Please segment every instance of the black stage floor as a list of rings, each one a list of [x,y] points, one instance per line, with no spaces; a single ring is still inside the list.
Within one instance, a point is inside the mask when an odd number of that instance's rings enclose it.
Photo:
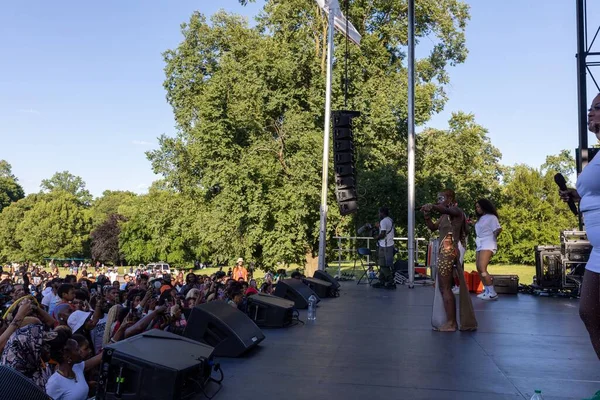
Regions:
[[[396,291],[389,291],[344,281],[339,299],[323,299],[318,309],[316,322],[277,330],[264,330],[266,338],[256,350],[239,359],[220,359],[225,375],[223,388],[215,399],[325,399],[329,400],[422,399],[459,399],[472,400],[529,399],[536,389],[541,389],[545,399],[579,399],[592,396],[600,387],[600,363],[594,353],[583,325],[578,317],[578,300],[515,295],[503,295],[498,302],[483,302],[472,296],[480,328],[477,332],[440,333],[431,331],[430,320],[433,288],[418,286],[412,290],[400,285]],[[301,319],[306,319],[306,311],[301,311]]]

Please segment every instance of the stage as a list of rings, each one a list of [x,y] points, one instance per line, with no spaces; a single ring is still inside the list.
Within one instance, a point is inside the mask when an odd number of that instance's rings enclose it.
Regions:
[[[433,287],[418,287],[411,290],[401,285],[394,292],[343,281],[340,298],[323,300],[318,309],[316,322],[282,329],[264,329],[266,337],[258,349],[239,359],[219,359],[225,373],[224,387],[215,399],[253,398],[266,399],[366,399],[370,400],[381,399],[529,399],[535,389],[541,389],[545,399],[579,399],[592,396],[600,387],[600,367],[578,314],[578,300],[504,294],[498,302],[483,302],[473,298],[479,325],[478,332],[439,333],[431,331],[430,320]],[[301,319],[305,320],[307,311],[301,311]]]

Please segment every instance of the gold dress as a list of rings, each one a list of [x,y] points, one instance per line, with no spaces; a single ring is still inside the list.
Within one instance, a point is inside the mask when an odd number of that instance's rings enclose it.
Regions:
[[[460,284],[457,319],[459,330],[477,330],[477,322],[468,288],[464,278],[463,267],[460,255],[461,251],[460,247],[465,248],[466,236],[466,225],[464,215],[461,210],[461,217],[451,217],[447,214],[443,214],[439,221],[439,228],[440,237],[439,252],[437,258],[437,273],[433,306],[432,311],[432,327],[437,330],[447,323],[447,317],[440,288],[439,277],[454,274],[458,277]]]

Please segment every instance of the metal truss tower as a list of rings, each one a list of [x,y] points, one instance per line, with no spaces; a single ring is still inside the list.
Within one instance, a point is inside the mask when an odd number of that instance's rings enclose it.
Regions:
[[[588,77],[592,80],[598,93],[600,93],[600,87],[594,75],[594,73],[600,65],[600,38],[598,38],[600,31],[600,18],[594,23],[588,19],[588,13],[587,0],[576,0],[577,34],[577,83],[578,105],[578,133],[579,143],[576,156],[577,162],[577,172],[580,173],[584,166],[588,163],[591,158],[588,149],[588,125],[587,121],[588,107],[587,89]],[[593,31],[593,35],[589,34]]]

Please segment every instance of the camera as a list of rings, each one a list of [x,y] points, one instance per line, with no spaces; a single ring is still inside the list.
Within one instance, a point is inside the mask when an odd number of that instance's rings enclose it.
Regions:
[[[370,223],[366,223],[357,230],[357,234],[359,235],[363,235],[364,234],[369,235],[372,237],[377,237],[379,234],[379,229],[375,226]]]

